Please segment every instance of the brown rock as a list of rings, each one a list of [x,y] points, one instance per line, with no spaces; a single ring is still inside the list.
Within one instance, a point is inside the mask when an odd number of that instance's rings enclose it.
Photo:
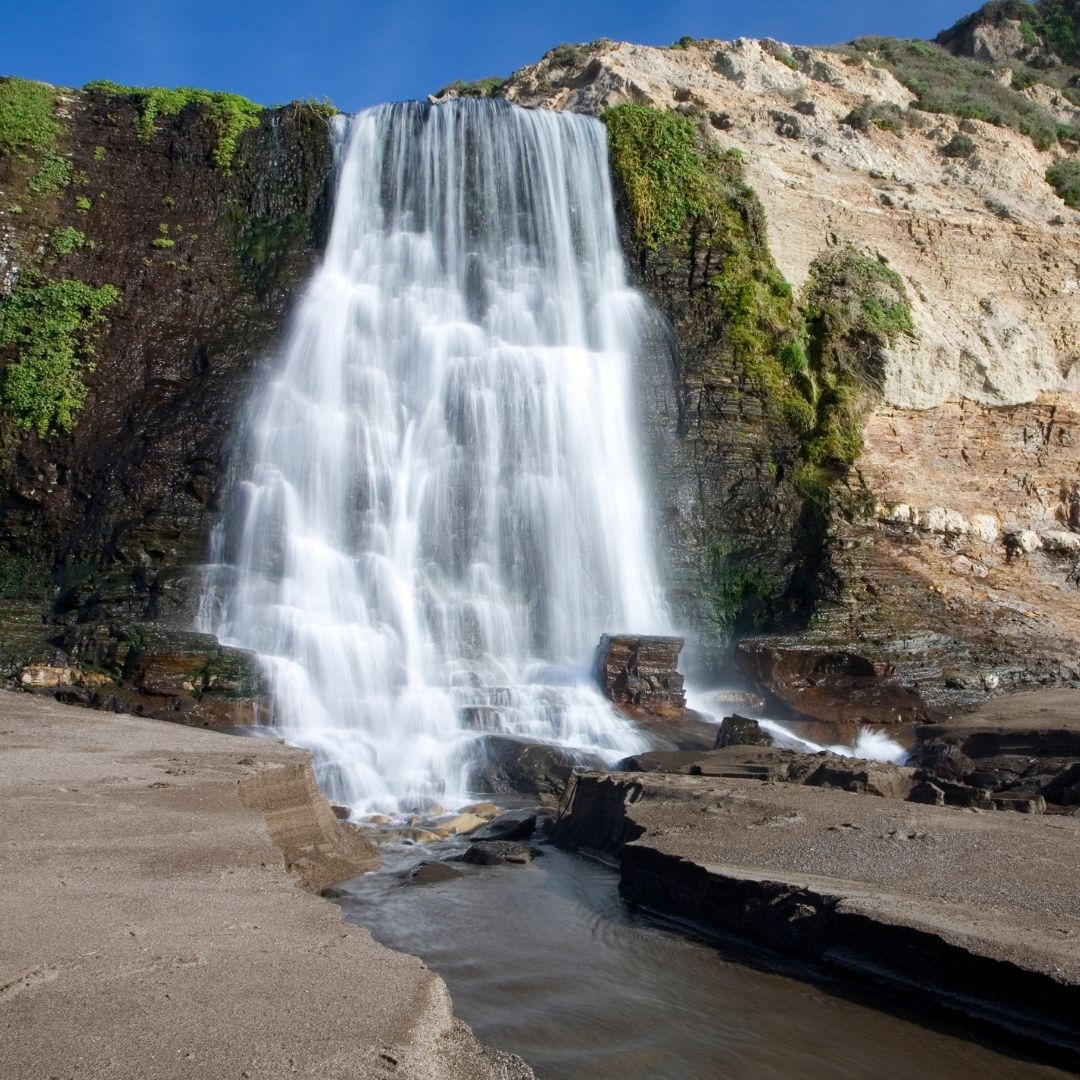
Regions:
[[[617,635],[604,634],[600,640],[594,662],[594,669],[602,693],[618,706],[659,716],[680,715],[685,708],[685,695],[682,676],[678,671],[678,658],[683,646],[683,639],[672,637]]]
[[[715,747],[720,748],[731,746],[773,746],[774,742],[773,737],[763,730],[755,720],[735,714],[724,718],[717,732]]]

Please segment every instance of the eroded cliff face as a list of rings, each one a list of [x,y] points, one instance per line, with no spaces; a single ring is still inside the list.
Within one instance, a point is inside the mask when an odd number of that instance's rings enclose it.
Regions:
[[[328,223],[333,147],[326,110],[302,104],[262,112],[255,126],[240,133],[228,169],[221,164],[219,128],[206,108],[192,104],[173,116],[159,116],[140,137],[141,99],[106,91],[60,92],[55,104],[56,132],[51,146],[0,154],[0,278],[7,296],[27,282],[75,281],[118,290],[97,336],[78,342],[88,394],[70,433],[25,431],[8,412],[0,420],[3,449],[0,478],[0,587],[5,625],[2,667],[7,679],[28,687],[64,687],[68,697],[208,723],[249,718],[255,675],[250,659],[191,633],[209,544],[233,438],[248,392],[283,330],[291,300],[311,269]],[[60,183],[40,193],[33,182],[44,160],[61,160]],[[4,360],[14,362],[20,350],[9,349]]]
[[[894,664],[935,703],[963,703],[998,688],[1076,680],[1080,632],[1076,428],[1080,365],[1080,213],[1067,207],[1044,175],[1070,153],[1068,142],[1038,150],[1031,137],[1006,127],[913,110],[914,95],[885,69],[852,50],[813,50],[742,39],[734,42],[694,41],[661,49],[609,42],[562,48],[513,76],[498,93],[523,105],[600,113],[630,101],[694,118],[717,148],[742,152],[746,178],[767,212],[770,254],[797,291],[806,282],[811,264],[823,251],[851,245],[896,269],[908,291],[915,330],[882,349],[877,401],[863,418],[863,449],[847,475],[835,480],[819,531],[799,527],[799,493],[784,483],[783,460],[793,447],[755,415],[760,395],[740,383],[714,348],[716,334],[693,334],[701,277],[693,272],[694,251],[658,262],[628,238],[630,262],[676,330],[675,395],[682,403],[680,441],[673,454],[689,473],[692,492],[662,505],[668,542],[699,568],[702,548],[666,526],[675,506],[690,504],[686,517],[725,521],[754,542],[740,552],[764,551],[787,584],[787,600],[767,610],[769,624],[790,630],[792,613],[805,612],[803,641],[867,652],[877,661]],[[1023,93],[1073,123],[1076,109],[1043,85]],[[850,123],[853,111],[900,121]]]

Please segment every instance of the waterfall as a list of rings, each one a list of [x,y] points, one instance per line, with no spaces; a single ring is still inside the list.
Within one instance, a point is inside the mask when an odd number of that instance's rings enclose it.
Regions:
[[[297,309],[287,343],[252,400],[240,438],[234,491],[219,528],[203,623],[223,640],[256,651],[270,686],[275,722],[289,741],[312,749],[320,781],[330,797],[361,812],[409,810],[433,799],[448,805],[465,801],[482,731],[496,731],[620,757],[644,743],[588,682],[592,652],[603,631],[664,632],[666,621],[649,541],[650,524],[634,439],[632,365],[645,303],[627,284],[617,232],[602,123],[588,117],[522,109],[500,102],[463,100],[435,106],[407,103],[375,107],[342,126],[336,203],[326,254]]]

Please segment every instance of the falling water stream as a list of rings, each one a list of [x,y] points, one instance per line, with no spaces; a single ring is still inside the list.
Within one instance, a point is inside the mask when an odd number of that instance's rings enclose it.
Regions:
[[[300,305],[282,360],[251,404],[234,500],[221,527],[204,622],[224,640],[257,651],[270,681],[276,723],[290,741],[313,750],[320,781],[331,797],[361,812],[411,810],[435,799],[447,805],[466,800],[480,731],[511,733],[619,758],[645,744],[587,682],[592,651],[603,631],[656,632],[666,628],[633,435],[629,378],[644,302],[627,284],[617,234],[602,125],[589,118],[465,100],[434,107],[415,102],[376,107],[355,117],[345,133],[329,248]]]

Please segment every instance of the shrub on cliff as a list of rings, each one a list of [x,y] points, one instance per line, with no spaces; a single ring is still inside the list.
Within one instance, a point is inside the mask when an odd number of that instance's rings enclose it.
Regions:
[[[1080,136],[1080,131],[1060,125],[1055,117],[1018,90],[1003,84],[993,70],[975,61],[953,55],[938,45],[923,41],[864,36],[851,44],[854,56],[886,68],[917,97],[913,107],[926,112],[948,114],[1011,128],[1029,136],[1039,149],[1047,149],[1059,139]]]
[[[52,147],[58,133],[58,123],[55,116],[56,92],[52,86],[15,77],[0,80],[0,153],[16,153],[28,150],[45,150]]]
[[[9,352],[15,357],[4,370],[0,386],[0,404],[20,428],[44,436],[54,431],[70,433],[87,394],[82,372],[91,367],[86,359],[93,355],[92,339],[105,321],[104,311],[119,299],[119,292],[111,285],[94,288],[78,280],[45,281],[25,272],[13,290],[0,300],[0,353]]]
[[[218,136],[213,155],[215,166],[228,171],[233,164],[238,139],[242,132],[259,124],[264,108],[238,94],[187,87],[175,88],[154,87],[148,88],[123,86],[103,79],[85,84],[83,90],[133,99],[138,107],[136,127],[139,137],[145,141],[152,139],[156,131],[156,121],[159,116],[175,116],[189,106],[200,107],[209,117]]]
[[[896,343],[902,335],[915,334],[910,305],[902,277],[880,260],[863,254],[848,246],[824,252],[813,261],[803,296],[803,306],[811,341],[811,357],[817,391],[817,424],[805,443],[804,455],[810,466],[852,464],[862,451],[862,414],[867,398],[880,391],[883,374],[882,351]]]
[[[1046,175],[1047,182],[1051,184],[1067,206],[1080,209],[1080,160],[1070,159],[1058,163],[1047,170]]]

